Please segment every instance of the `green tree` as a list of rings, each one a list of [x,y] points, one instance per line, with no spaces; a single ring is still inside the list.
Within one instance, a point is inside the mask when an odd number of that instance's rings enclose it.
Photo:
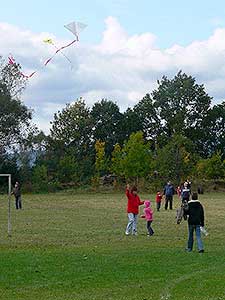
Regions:
[[[203,150],[204,154],[205,157],[210,156],[214,153],[218,151],[220,151],[222,155],[222,156],[225,160],[225,101],[220,104],[215,105],[209,110],[207,115],[203,122],[203,126],[204,130],[199,138],[199,143],[201,143],[201,146]]]
[[[90,142],[91,136],[91,127],[90,112],[82,98],[81,98],[72,104],[67,104],[63,110],[58,112],[54,114],[54,120],[51,122],[52,126],[50,130],[50,136],[53,140],[62,142],[66,148],[71,146],[74,147],[78,150],[85,149]]]
[[[150,172],[152,168],[152,157],[150,149],[150,145],[144,141],[143,134],[142,132],[138,132],[136,133],[132,133],[129,139],[125,144],[122,150],[123,154],[122,155],[122,162],[123,173],[126,179],[133,179],[137,184],[140,178],[145,178]]]
[[[38,165],[33,168],[32,182],[33,186],[33,187],[35,191],[47,191],[48,187],[48,177],[47,170],[46,166],[42,165]]]
[[[58,178],[60,182],[64,183],[68,183],[73,182],[77,184],[79,181],[79,170],[78,172],[79,167],[77,162],[73,156],[70,155],[66,155],[59,160],[58,169]]]
[[[203,135],[204,129],[203,123],[209,111],[212,98],[206,93],[203,85],[197,84],[194,77],[185,74],[180,71],[174,78],[170,80],[165,75],[158,83],[158,88],[154,90],[151,94],[147,94],[135,107],[134,110],[141,120],[143,131],[147,139],[151,139],[155,141],[161,146],[166,145],[174,134],[180,134],[196,142],[197,149],[198,153],[203,153],[202,143],[197,143]]]
[[[200,177],[204,179],[220,179],[225,177],[225,160],[223,160],[222,155],[220,152],[216,152],[211,158],[205,159],[200,160],[197,164],[197,172],[199,176]]]
[[[136,123],[137,125],[138,123],[146,138],[151,140],[156,141],[159,135],[161,134],[162,130],[162,126],[160,116],[156,108],[153,100],[150,95],[151,94],[146,94],[146,95],[140,102],[135,105],[133,110],[136,117]]]
[[[19,98],[25,88],[27,83],[27,79],[21,74],[21,66],[18,64],[5,64],[5,62],[4,61],[0,59],[0,81],[2,85],[6,86],[7,90],[12,98],[17,99]]]
[[[107,160],[105,156],[105,142],[101,142],[100,140],[97,140],[95,144],[95,149],[96,153],[95,160],[95,170],[98,176],[102,175],[106,172],[108,168],[108,164]]]
[[[51,164],[50,169],[51,167],[50,173],[52,177],[57,176],[57,168],[59,161],[67,155],[74,157],[77,165],[79,182],[89,180],[93,173],[93,168],[95,155],[93,143],[92,132],[91,133],[92,128],[90,115],[90,111],[81,97],[74,104],[67,104],[65,108],[54,115],[54,119],[52,123],[52,127],[50,130],[50,135],[47,147],[46,156],[46,163]]]
[[[123,158],[123,154],[121,146],[117,143],[114,147],[112,154],[111,161],[111,165],[110,169],[112,173],[119,177],[122,177],[124,174],[123,166],[122,162]]]
[[[25,83],[19,72],[19,65],[8,65],[1,65],[0,68],[0,148],[11,147],[11,148],[19,143],[25,143],[28,134],[34,131],[35,127],[31,124],[32,114],[31,110],[29,109],[20,101],[19,96],[22,91],[25,87]]]
[[[174,135],[172,139],[163,148],[159,149],[156,155],[155,164],[155,168],[160,176],[164,178],[164,181],[171,180],[175,181],[178,184],[192,174],[193,169],[196,163],[197,158],[194,154],[194,146],[192,142],[187,138],[181,135]]]
[[[111,101],[103,99],[101,101],[94,104],[91,111],[92,125],[92,132],[94,141],[100,140],[106,143],[105,152],[106,150],[106,156],[110,156],[114,146],[117,142],[122,142],[123,137],[122,132],[120,127],[123,114],[120,113],[119,108],[117,104]]]
[[[33,129],[31,123],[32,115],[30,110],[18,100],[12,99],[8,91],[6,86],[0,83],[0,147],[11,147],[17,143],[23,143],[31,130]]]

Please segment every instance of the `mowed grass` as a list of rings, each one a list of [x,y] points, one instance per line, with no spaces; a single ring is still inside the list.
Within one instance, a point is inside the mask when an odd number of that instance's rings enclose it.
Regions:
[[[155,212],[153,226],[156,234],[152,237],[146,237],[145,220],[139,219],[138,230],[139,236],[125,236],[124,232],[127,223],[126,206],[127,199],[123,193],[81,194],[67,192],[63,193],[39,195],[23,195],[24,210],[18,211],[12,206],[12,237],[7,237],[7,196],[0,196],[1,209],[0,214],[0,299],[9,300],[20,299],[67,300],[74,299],[81,300],[98,299],[173,300],[177,299],[194,300],[220,300],[225,299],[225,197],[224,193],[205,194],[199,197],[205,209],[206,225],[210,235],[204,238],[205,254],[199,254],[196,249],[191,253],[185,253],[187,237],[187,224],[184,220],[180,225],[176,225],[175,218],[175,210]],[[153,195],[140,194],[142,199],[154,199]],[[174,207],[178,207],[178,199],[175,195]],[[153,209],[155,205],[153,200]]]

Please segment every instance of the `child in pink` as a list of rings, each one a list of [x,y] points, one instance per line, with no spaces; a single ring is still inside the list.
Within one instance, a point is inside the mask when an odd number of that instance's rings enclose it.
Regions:
[[[147,201],[144,201],[145,208],[144,209],[144,215],[141,216],[141,217],[146,219],[147,223],[146,226],[148,231],[148,235],[151,236],[154,234],[154,231],[151,226],[153,219],[153,210],[151,208],[151,202],[149,200],[145,200]]]

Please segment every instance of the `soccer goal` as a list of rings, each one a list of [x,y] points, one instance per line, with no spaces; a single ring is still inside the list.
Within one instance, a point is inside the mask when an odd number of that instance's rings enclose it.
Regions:
[[[11,174],[0,174],[0,177],[7,177],[8,179],[8,236],[11,236]]]

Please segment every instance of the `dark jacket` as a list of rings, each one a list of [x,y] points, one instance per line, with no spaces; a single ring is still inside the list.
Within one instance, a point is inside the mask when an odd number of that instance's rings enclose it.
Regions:
[[[20,197],[21,196],[21,192],[20,187],[19,185],[18,187],[16,187],[13,189],[13,193],[15,197]]]
[[[188,219],[188,224],[191,225],[197,225],[204,226],[204,211],[203,207],[199,201],[197,200],[192,200],[188,202],[188,208],[185,212],[185,214],[189,216]]]
[[[163,194],[167,196],[173,196],[175,192],[173,185],[169,184],[167,184],[164,189],[164,190]]]

